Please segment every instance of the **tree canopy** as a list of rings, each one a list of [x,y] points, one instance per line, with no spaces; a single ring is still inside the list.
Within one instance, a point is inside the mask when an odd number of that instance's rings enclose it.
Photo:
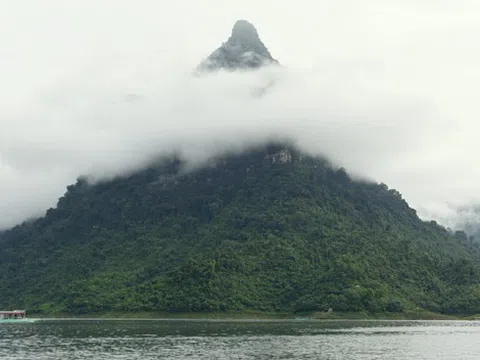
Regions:
[[[311,157],[286,144],[270,144],[238,154],[227,154],[214,159],[199,169],[186,172],[179,158],[164,159],[134,174],[93,184],[83,177],[69,187],[56,206],[39,219],[21,224],[0,235],[0,308],[19,307],[40,312],[98,313],[108,311],[147,311],[196,312],[249,310],[295,312],[333,310],[337,311],[400,312],[408,308],[420,308],[437,312],[463,314],[480,313],[479,247],[461,232],[452,234],[434,222],[423,222],[397,191],[382,184],[353,180],[344,169],[336,169],[324,159]]]

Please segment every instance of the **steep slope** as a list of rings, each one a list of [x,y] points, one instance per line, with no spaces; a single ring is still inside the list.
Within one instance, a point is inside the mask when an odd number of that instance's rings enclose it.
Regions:
[[[175,312],[256,310],[269,311],[325,311],[332,307],[335,311],[397,311],[415,307],[451,313],[480,313],[480,291],[478,271],[478,248],[465,241],[463,232],[453,236],[433,222],[422,222],[397,191],[388,189],[384,184],[353,181],[343,169],[334,169],[325,160],[308,156],[285,144],[271,144],[239,154],[227,154],[192,172],[183,173],[180,159],[165,160],[132,175],[93,185],[80,178],[59,201],[57,208],[48,210],[43,218],[16,227],[0,235],[0,308],[25,307],[30,310],[87,313],[118,311],[162,310]]]

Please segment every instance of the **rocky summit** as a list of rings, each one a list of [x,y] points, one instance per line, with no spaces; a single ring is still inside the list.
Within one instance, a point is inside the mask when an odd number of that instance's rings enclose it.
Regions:
[[[266,65],[279,64],[277,60],[273,58],[269,51],[260,38],[255,26],[246,20],[239,20],[234,24],[230,38],[225,42],[210,55],[199,65],[198,69],[202,71],[213,71],[222,69],[231,70],[241,70],[256,69]]]

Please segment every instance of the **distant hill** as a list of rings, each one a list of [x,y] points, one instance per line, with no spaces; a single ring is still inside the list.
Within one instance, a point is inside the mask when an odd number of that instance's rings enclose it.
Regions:
[[[455,225],[455,229],[460,229],[466,233],[471,241],[480,243],[480,205],[474,205],[472,206],[465,206],[457,209],[457,217],[458,219]]]
[[[50,209],[43,218],[17,226],[0,235],[0,308],[20,307],[47,312],[94,313],[108,311],[149,311],[194,312],[253,310],[298,312],[302,311],[338,311],[399,312],[406,308],[419,308],[448,313],[480,313],[480,288],[478,247],[468,242],[464,233],[459,232],[454,236],[434,222],[423,222],[402,198],[399,192],[384,185],[352,180],[344,169],[334,169],[325,159],[311,157],[286,144],[279,143],[253,149],[240,154],[227,154],[192,172],[182,172],[182,159],[166,159],[132,175],[92,185],[82,178],[68,188],[55,209]]]

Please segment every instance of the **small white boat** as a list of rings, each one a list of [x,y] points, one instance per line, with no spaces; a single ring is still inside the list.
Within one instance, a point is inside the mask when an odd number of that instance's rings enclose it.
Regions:
[[[26,316],[26,311],[24,310],[14,310],[12,311],[0,311],[0,324],[3,323],[31,323],[35,321],[34,319],[28,319]]]

